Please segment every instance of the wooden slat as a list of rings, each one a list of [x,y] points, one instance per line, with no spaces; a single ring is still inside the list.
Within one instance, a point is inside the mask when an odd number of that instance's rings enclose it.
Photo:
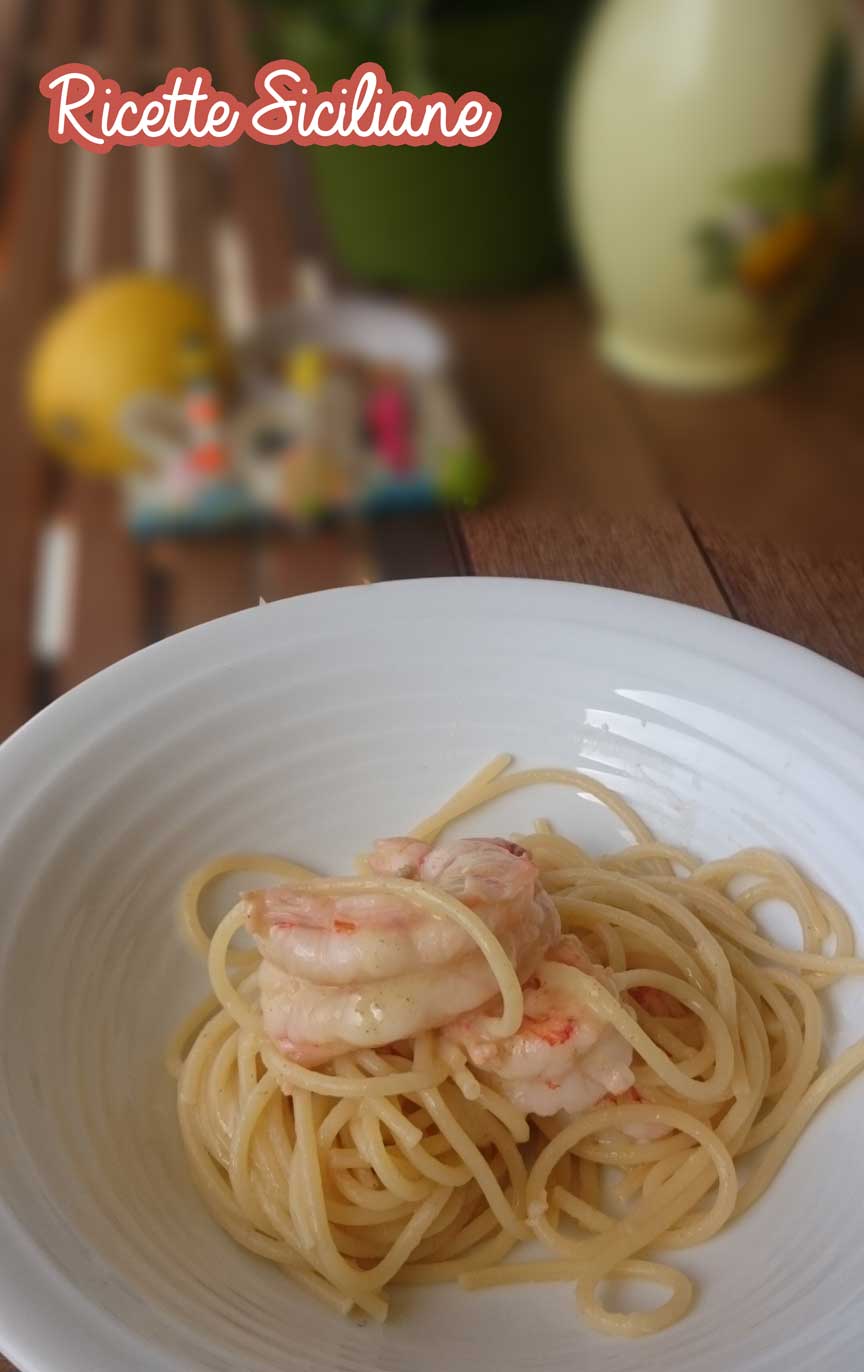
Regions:
[[[273,534],[263,538],[258,555],[258,593],[267,601],[377,579],[377,565],[371,556],[363,530],[350,529],[326,529],[294,537]]]
[[[860,512],[864,505],[864,467],[861,434],[864,427],[864,338],[860,329],[864,311],[864,251],[848,268],[820,317],[806,329],[803,345],[789,371],[766,387],[735,393],[711,395],[676,394],[636,387],[622,388],[622,398],[654,449],[663,476],[689,509],[713,522],[724,522],[780,544],[797,543],[822,556],[854,555],[860,543]]]
[[[255,537],[250,535],[163,542],[155,553],[155,564],[164,575],[167,590],[164,629],[172,633],[255,604],[258,597],[258,568]],[[207,293],[218,305],[213,256],[213,225],[226,208],[225,194],[214,169],[214,159],[224,156],[211,150],[187,148],[169,150],[167,174],[172,197],[173,247],[172,272]],[[213,55],[208,46],[207,7],[198,0],[163,0],[159,8],[158,45],[162,70],[175,66],[212,65]]]
[[[448,325],[462,363],[467,401],[483,426],[492,459],[498,462],[511,493],[502,503],[461,516],[464,541],[474,571],[480,574],[529,575],[598,583],[677,599],[726,613],[729,609],[684,518],[662,499],[653,454],[621,399],[620,384],[596,362],[582,309],[568,297],[542,296],[484,307],[464,306],[437,311]]]
[[[5,145],[15,118],[15,102],[20,90],[21,56],[30,22],[33,16],[33,7],[25,0],[5,0],[0,9],[0,149],[5,152]]]
[[[227,205],[248,247],[253,287],[259,305],[271,309],[283,303],[290,292],[294,263],[291,223],[283,176],[282,159],[253,139],[244,138],[216,154],[227,181]],[[208,7],[213,37],[211,59],[215,83],[246,100],[254,98],[254,75],[258,65],[252,52],[241,9],[233,0],[213,0]]]
[[[124,527],[119,491],[113,484],[78,475],[72,480],[67,504],[78,533],[79,550],[72,638],[69,652],[58,674],[59,689],[67,689],[142,645],[145,610],[143,557]],[[107,271],[129,270],[137,266],[139,201],[137,164],[141,149],[114,149],[105,160],[101,223],[97,227],[97,243],[93,266],[96,277]],[[122,86],[135,86],[143,64],[139,28],[141,12],[136,0],[113,0],[104,13],[104,66]]]
[[[460,574],[468,570],[460,533],[456,524],[447,513],[432,510],[384,517],[374,522],[369,531],[370,550],[375,561],[375,579],[390,580],[423,577],[438,577]]]
[[[805,550],[783,547],[742,535],[731,528],[700,522],[696,525],[700,539],[726,595],[742,620],[808,647],[860,673],[864,673],[864,559],[815,557]]]
[[[566,510],[527,511],[501,505],[463,517],[463,530],[476,574],[540,577],[601,585],[672,599],[727,615],[729,607],[684,521],[675,509],[658,507],[643,516],[608,514],[596,508],[586,515]]]
[[[213,174],[211,168],[212,151],[207,149],[185,148],[166,150],[167,176],[172,205],[174,257],[172,268],[185,280],[204,290],[211,290],[213,285],[212,256],[210,236],[212,221],[217,208]],[[198,0],[162,0],[158,13],[158,49],[160,56],[160,68],[164,73],[172,67],[204,65],[209,58],[205,45],[204,9]]]
[[[531,296],[484,305],[436,306],[435,312],[453,339],[470,407],[481,424],[494,462],[521,501],[562,503],[567,500],[623,506],[637,511],[661,492],[650,451],[620,399],[618,385],[595,359],[583,312],[575,298],[560,294]]]
[[[3,586],[4,613],[0,619],[0,652],[4,665],[0,677],[0,738],[22,723],[30,712],[33,671],[30,650],[30,627],[38,534],[47,493],[47,468],[23,409],[24,369],[35,332],[57,298],[60,288],[60,251],[55,221],[50,207],[57,203],[63,181],[63,150],[47,137],[44,101],[34,91],[28,103],[29,151],[27,166],[17,189],[21,200],[14,220],[9,255],[10,270],[0,302],[0,334],[3,338],[7,361],[0,377],[0,411],[3,415],[3,501],[0,510],[0,580]],[[42,9],[37,36],[49,66],[71,58],[78,52],[77,38],[85,0],[48,0]]]
[[[173,633],[256,604],[258,597],[258,576],[253,547],[244,534],[165,542],[150,552],[151,564],[166,576],[168,588],[168,601],[163,631]]]
[[[276,309],[291,296],[295,261],[293,216],[288,200],[283,160],[252,140],[245,139],[214,155],[223,186],[224,210],[237,235],[238,246],[247,263],[253,310],[262,314]],[[366,580],[375,574],[365,533],[356,528],[319,530],[305,534],[270,533],[261,538],[255,551],[257,594],[271,600]],[[212,67],[216,83],[249,100],[254,93],[255,55],[251,52],[240,9],[229,0],[216,0],[210,7],[213,40]]]

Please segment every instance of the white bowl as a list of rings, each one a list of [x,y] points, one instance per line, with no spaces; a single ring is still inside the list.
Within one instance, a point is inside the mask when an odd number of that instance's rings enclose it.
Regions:
[[[631,800],[660,834],[711,856],[753,843],[771,844],[797,859],[857,914],[863,882],[864,685],[848,673],[788,644],[698,611],[621,593],[559,584],[465,579],[348,589],[266,606],[191,631],[118,664],[52,706],[0,750],[0,864],[4,909],[0,947],[0,1260],[3,1274],[0,1343],[25,1372],[266,1372],[325,1368],[425,1372],[474,1368],[670,1372],[776,1372],[818,1365],[820,1372],[852,1372],[861,1365],[864,1208],[861,1154],[864,1082],[855,1082],[822,1110],[763,1202],[721,1237],[681,1259],[702,1286],[698,1306],[682,1324],[636,1347],[586,1333],[567,1286],[465,1294],[457,1288],[403,1289],[387,1327],[345,1323],[226,1237],[206,1214],[187,1173],[161,1055],[172,1027],[205,989],[204,973],[174,931],[174,901],[184,873],[221,849],[267,848],[335,872],[376,835],[404,831],[493,754],[510,750],[521,763],[577,766],[602,776]],[[620,842],[616,826],[592,801],[546,789],[500,801],[493,828],[514,828],[543,813],[594,850]],[[832,1047],[844,1047],[864,1029],[864,996],[852,983],[833,996]]]

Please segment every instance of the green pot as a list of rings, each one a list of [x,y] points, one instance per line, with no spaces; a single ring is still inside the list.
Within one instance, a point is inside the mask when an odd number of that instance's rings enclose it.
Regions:
[[[393,86],[423,94],[439,89],[456,96],[476,88],[501,104],[503,118],[494,139],[482,147],[313,148],[311,152],[323,221],[335,256],[356,279],[375,285],[431,292],[484,292],[535,285],[567,272],[567,249],[559,196],[559,99],[581,5],[552,0],[521,7],[428,19],[409,45],[395,26],[372,41],[367,33],[330,29],[293,4],[272,0],[262,8],[267,55],[302,61],[320,89],[331,86],[365,60],[379,60]]]

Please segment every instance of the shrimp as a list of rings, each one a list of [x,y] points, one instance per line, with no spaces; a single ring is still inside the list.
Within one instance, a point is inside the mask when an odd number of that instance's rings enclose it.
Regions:
[[[470,1014],[444,1028],[442,1036],[464,1048],[471,1062],[485,1074],[489,1082],[527,1113],[548,1117],[563,1111],[574,1115],[592,1107],[608,1095],[614,1098],[633,1087],[632,1048],[619,1032],[574,997],[549,986],[544,979],[544,966],[549,962],[566,963],[594,976],[616,994],[614,984],[606,970],[591,963],[577,935],[565,935],[554,945],[524,989],[525,1010],[522,1024],[516,1034],[504,1040],[488,1036],[483,1012]]]
[[[339,896],[319,895],[286,884],[247,895],[247,925],[263,957],[287,973],[322,986],[346,986],[405,975],[421,969],[437,967],[474,953],[475,945],[469,934],[448,918],[433,916],[401,897],[376,893]],[[411,839],[380,840],[368,861],[374,874],[427,881],[463,902],[480,915],[520,971],[539,934],[544,945],[535,963],[559,932],[553,903],[539,883],[537,869],[525,850],[503,840],[461,840],[435,848]]]
[[[489,1001],[498,991],[494,975],[471,937],[450,919],[430,913],[406,898],[389,892],[332,896],[289,885],[249,893],[245,898],[247,926],[263,958],[259,974],[259,994],[265,1029],[283,1054],[306,1065],[318,1065],[341,1053],[363,1047],[384,1046],[443,1025]],[[409,839],[390,839],[377,844],[368,864],[377,875],[398,875],[434,885],[467,904],[493,932],[522,980],[530,978],[560,933],[560,920],[553,902],[540,884],[538,870],[525,850],[501,840],[463,840],[434,847]]]

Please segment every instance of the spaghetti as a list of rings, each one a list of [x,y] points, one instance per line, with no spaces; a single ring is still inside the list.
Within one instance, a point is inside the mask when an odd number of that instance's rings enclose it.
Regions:
[[[433,842],[450,822],[519,787],[556,782],[601,799],[630,830],[635,842],[620,853],[595,860],[543,822],[519,841],[529,853],[568,933],[577,934],[603,978],[562,962],[546,966],[548,983],[616,1031],[632,1050],[634,1088],[571,1117],[527,1115],[448,1034],[429,1030],[408,1041],[344,1052],[316,1069],[288,1059],[265,1032],[257,999],[260,955],[231,949],[245,918],[242,903],[226,915],[210,940],[199,922],[199,899],[209,882],[228,871],[267,869],[313,895],[391,894],[461,928],[485,960],[500,991],[483,1024],[502,1041],[522,1023],[525,993],[502,944],[468,905],[424,883],[365,874],[342,880],[320,878],[293,863],[246,854],[219,859],[189,880],[181,917],[193,945],[207,957],[213,995],[180,1028],[168,1057],[177,1082],[180,1127],[194,1179],[214,1218],[238,1243],[275,1264],[337,1310],[386,1318],[388,1286],[457,1281],[466,1289],[531,1282],[572,1282],[583,1319],[597,1331],[628,1337],[655,1333],[684,1317],[693,1300],[692,1282],[665,1255],[706,1241],[759,1200],[818,1107],[864,1066],[864,1043],[856,1043],[821,1072],[822,1012],[817,992],[842,975],[864,975],[848,917],[840,906],[778,855],[757,849],[705,865],[685,850],[659,843],[623,799],[592,778],[564,770],[509,771],[509,757],[492,762],[412,835]],[[613,1313],[600,1299],[600,1283],[621,1278],[667,1289],[660,1308]],[[785,901],[801,925],[801,950],[791,952],[761,934],[755,915],[764,900]],[[538,1238],[552,1256],[536,1261],[506,1261],[520,1241]],[[737,1163],[759,1149],[743,1183]]]

